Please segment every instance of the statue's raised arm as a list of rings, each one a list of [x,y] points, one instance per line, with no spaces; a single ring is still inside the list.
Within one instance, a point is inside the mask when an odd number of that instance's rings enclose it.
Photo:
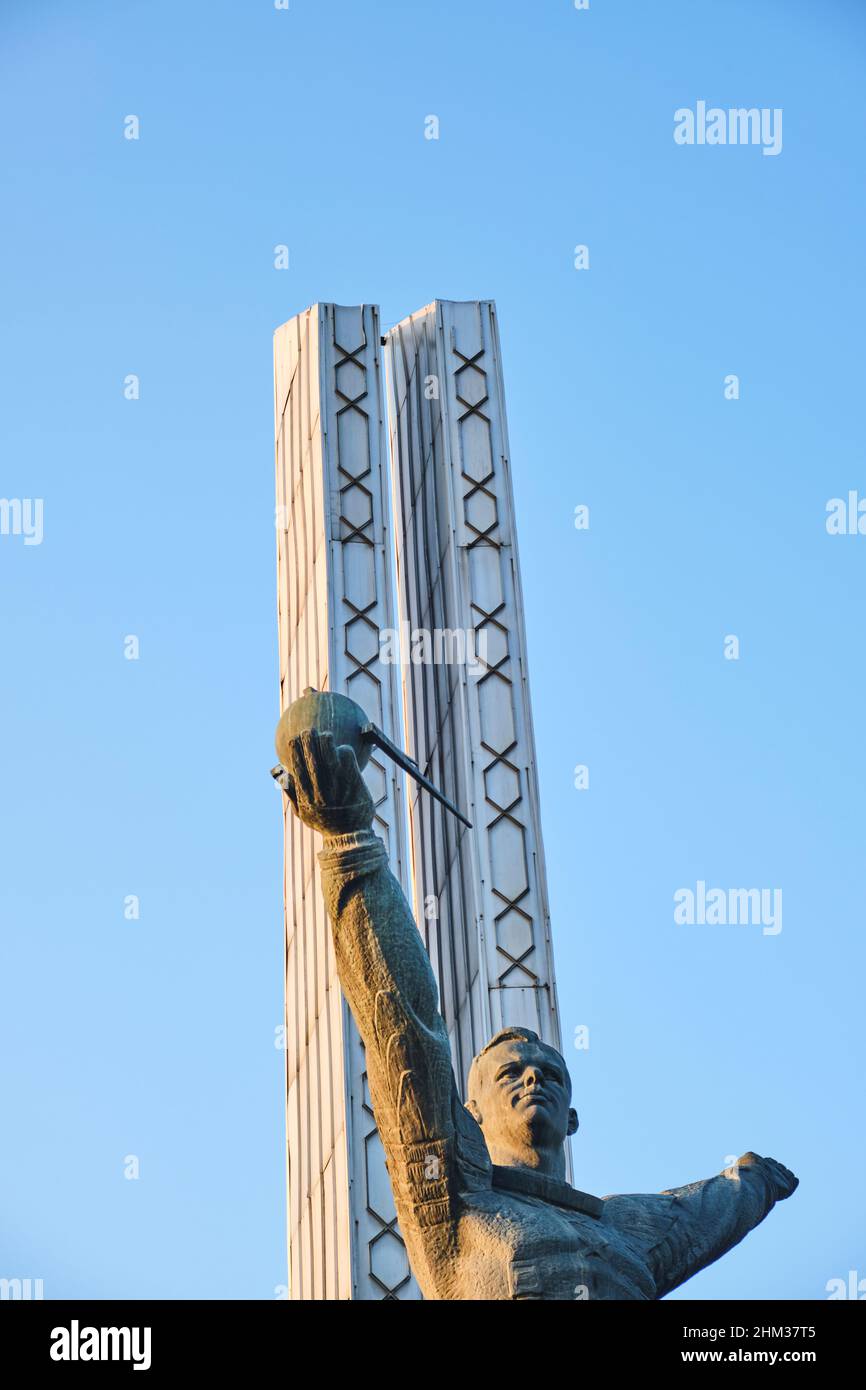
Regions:
[[[320,859],[324,896],[332,928],[339,979],[365,1046],[371,1100],[386,1156],[398,1215],[415,1274],[441,1287],[443,1268],[422,1270],[418,1266],[446,1258],[455,1215],[456,1188],[472,1181],[473,1167],[481,1183],[490,1166],[482,1136],[457,1095],[446,1028],[438,1008],[438,990],[427,953],[404,894],[390,870],[383,842],[372,832],[373,803],[351,747],[335,744],[332,734],[311,729],[290,740],[284,787],[298,817],[325,837]]]

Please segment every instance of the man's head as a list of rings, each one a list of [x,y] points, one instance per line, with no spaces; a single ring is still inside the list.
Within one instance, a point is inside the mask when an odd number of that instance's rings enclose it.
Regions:
[[[493,1162],[506,1166],[517,1164],[542,1170],[553,1176],[564,1176],[563,1141],[579,1127],[576,1112],[570,1107],[571,1085],[564,1059],[554,1048],[546,1044],[530,1029],[513,1027],[502,1030],[494,1036],[474,1059],[469,1075],[467,1107],[481,1128]]]

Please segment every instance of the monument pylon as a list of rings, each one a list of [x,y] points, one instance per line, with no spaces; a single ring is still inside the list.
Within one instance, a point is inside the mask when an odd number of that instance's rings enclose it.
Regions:
[[[388,732],[398,726],[398,670],[379,661],[379,631],[394,625],[390,488],[382,407],[380,332],[377,307],[316,304],[278,328],[274,341],[277,551],[281,710],[309,687],[348,694],[359,703]],[[410,1274],[366,1087],[364,1051],[340,990],[318,874],[315,836],[287,812],[285,822],[285,999],[289,1286],[292,1299],[373,1299],[418,1296]],[[390,865],[399,882],[406,882],[402,780],[387,757],[373,755],[365,773],[376,804],[375,828],[388,845]]]
[[[465,1088],[472,1059],[491,1033],[512,1024],[530,1028],[561,1049],[546,882],[502,366],[495,306],[492,301],[435,301],[395,326],[386,338],[391,456],[395,479],[400,612],[411,630],[451,634],[450,653],[465,651],[467,660],[409,661],[403,666],[407,751],[438,786],[467,811],[474,828],[470,834],[414,787],[409,796],[416,920],[424,922],[457,1072]]]

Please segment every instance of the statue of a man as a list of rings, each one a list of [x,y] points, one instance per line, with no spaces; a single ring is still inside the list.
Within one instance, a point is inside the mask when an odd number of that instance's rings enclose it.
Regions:
[[[426,1299],[659,1299],[736,1244],[798,1185],[793,1173],[774,1160],[749,1153],[720,1175],[663,1193],[591,1197],[565,1181],[564,1140],[578,1128],[565,1060],[528,1028],[507,1028],[493,1037],[471,1064],[466,1105],[460,1100],[431,966],[405,897],[388,866],[384,845],[372,831],[373,804],[351,747],[335,745],[331,734],[311,731],[291,740],[284,784],[296,814],[325,838],[320,864],[340,980],[365,1046],[373,1109],[386,1156],[400,1226],[414,1274]]]

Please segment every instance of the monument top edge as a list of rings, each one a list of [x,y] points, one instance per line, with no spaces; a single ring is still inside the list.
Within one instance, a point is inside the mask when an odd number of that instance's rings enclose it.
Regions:
[[[436,298],[394,323],[386,332],[391,332],[405,324],[434,311],[440,305],[469,305],[490,306],[495,312],[495,301],[492,297],[464,300],[457,300],[440,297]],[[371,308],[379,315],[380,307],[377,303],[367,302],[351,305],[338,303],[331,301],[315,301],[276,327],[274,331],[274,337],[290,324],[320,309],[358,309]]]
[[[377,316],[380,311],[379,304],[368,301],[363,301],[357,304],[344,304],[333,301],[315,301],[278,325],[274,330],[275,337],[284,329],[296,321],[314,313],[321,309],[347,310],[372,309]]]
[[[405,325],[409,324],[413,321],[436,311],[439,306],[461,306],[470,305],[488,307],[495,313],[495,300],[489,297],[465,300],[457,300],[445,298],[437,298],[393,324],[387,331],[386,336]]]

